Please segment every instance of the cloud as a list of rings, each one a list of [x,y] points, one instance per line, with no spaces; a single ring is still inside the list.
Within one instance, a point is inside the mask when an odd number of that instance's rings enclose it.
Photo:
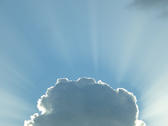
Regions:
[[[158,11],[156,12],[160,11],[158,12],[162,14],[160,15],[168,15],[168,0],[134,0],[132,4],[132,5],[137,7],[143,10],[152,10],[150,9],[154,10]]]
[[[47,89],[46,94],[41,97],[38,101],[38,105],[37,106],[40,112],[41,113],[36,113],[32,115],[30,120],[25,120],[24,126],[82,126],[145,126],[144,122],[138,119],[138,111],[139,113],[138,107],[136,103],[136,97],[131,93],[124,89],[120,88],[116,90],[112,89],[109,85],[101,81],[96,82],[94,79],[86,78],[81,78],[76,81],[72,81],[67,79],[58,79],[56,85],[51,87]]]
[[[148,7],[155,7],[164,6],[162,5],[167,6],[168,2],[168,0],[134,0],[134,3],[137,4]]]

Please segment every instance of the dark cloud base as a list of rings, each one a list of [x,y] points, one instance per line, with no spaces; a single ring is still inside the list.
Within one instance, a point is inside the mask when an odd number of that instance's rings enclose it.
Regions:
[[[132,4],[130,5],[133,7],[135,7],[139,9],[147,11],[145,10],[152,10],[156,12],[154,13],[159,13],[159,15],[164,16],[168,16],[168,0],[133,0]]]

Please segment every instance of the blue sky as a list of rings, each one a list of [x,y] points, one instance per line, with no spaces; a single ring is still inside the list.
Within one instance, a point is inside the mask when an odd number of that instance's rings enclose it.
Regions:
[[[0,95],[2,103],[1,105],[4,109],[0,111],[0,122],[6,126],[19,126],[23,125],[23,121],[36,111],[36,100],[45,92],[47,88],[54,84],[57,78],[62,78],[66,77],[75,80],[81,77],[92,77],[97,80],[101,80],[109,84],[114,88],[122,87],[127,89],[132,92],[137,96],[140,107],[140,117],[144,119],[149,125],[167,125],[165,120],[168,102],[166,102],[168,95],[165,91],[168,89],[167,82],[167,67],[168,61],[167,57],[168,37],[167,35],[168,29],[167,17],[159,17],[164,10],[155,8],[141,9],[130,6],[132,2],[131,0],[112,1],[108,0],[85,0],[87,1],[77,0],[66,1],[64,0],[35,0],[24,1],[18,0],[13,1],[7,0],[0,0],[0,56],[1,60],[0,65]],[[161,119],[157,124],[154,122]],[[162,111],[158,109],[162,106]],[[157,109],[152,114],[148,114]],[[159,97],[164,96],[163,99]]]

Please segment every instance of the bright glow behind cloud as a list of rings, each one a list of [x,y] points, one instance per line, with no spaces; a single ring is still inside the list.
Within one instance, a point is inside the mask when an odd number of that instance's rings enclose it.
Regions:
[[[10,94],[9,92],[5,91],[4,92],[1,88],[0,93],[0,97],[1,101],[0,108],[1,108],[0,113],[0,124],[6,126],[16,126],[22,123],[22,121],[20,121],[25,119],[25,113],[29,113],[32,112],[32,109],[30,109],[31,104],[26,103],[25,101],[17,96],[14,95],[16,94]]]
[[[144,109],[142,114],[143,118],[149,122],[149,125],[155,126],[162,125],[168,125],[167,116],[168,118],[168,87],[167,85],[168,81],[167,74],[164,75],[154,83],[152,87],[150,85],[150,89],[148,89],[144,95],[144,99],[143,97],[144,103]]]

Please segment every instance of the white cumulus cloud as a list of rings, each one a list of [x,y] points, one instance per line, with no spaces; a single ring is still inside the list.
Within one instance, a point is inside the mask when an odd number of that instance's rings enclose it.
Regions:
[[[46,93],[38,100],[38,104],[37,106],[40,112],[41,113],[36,113],[30,117],[30,120],[25,120],[24,126],[145,126],[144,122],[138,119],[138,111],[139,113],[138,107],[136,103],[136,97],[131,93],[126,90],[121,88],[116,90],[112,89],[109,85],[101,81],[96,82],[94,79],[88,78],[79,78],[77,81],[73,81],[66,79],[58,79],[56,85],[51,87],[47,89]]]

